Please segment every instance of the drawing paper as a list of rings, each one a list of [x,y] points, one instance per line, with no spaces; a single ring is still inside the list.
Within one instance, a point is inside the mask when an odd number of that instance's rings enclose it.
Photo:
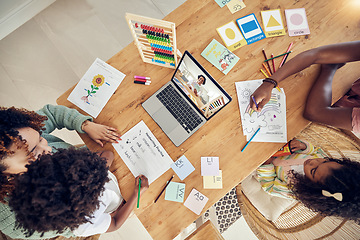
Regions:
[[[286,9],[285,12],[286,19],[289,35],[290,36],[295,36],[306,35],[310,34],[310,30],[309,28],[305,10],[304,8],[299,8],[297,9]]]
[[[76,86],[67,99],[68,100],[90,115],[96,118],[104,107],[108,101],[125,77],[126,75],[122,73],[113,67],[101,60],[102,59],[97,58],[84,75],[80,80]]]
[[[185,206],[195,213],[195,214],[200,215],[201,211],[202,211],[206,204],[209,199],[204,195],[194,188],[193,188],[191,192],[185,202],[184,205]]]
[[[203,188],[206,189],[221,189],[223,188],[222,179],[222,172],[223,171],[219,170],[219,176],[203,176]]]
[[[276,142],[287,143],[286,113],[286,102],[284,90],[280,93],[275,87],[272,91],[272,95],[270,101],[265,105],[260,113],[253,111],[250,107],[250,98],[253,92],[262,84],[262,80],[253,80],[247,81],[235,82],[239,105],[243,132],[247,137],[247,142],[259,127],[261,128],[257,135],[253,138],[252,142]]]
[[[201,176],[219,176],[219,157],[201,157]]]
[[[171,164],[171,167],[181,180],[183,180],[195,170],[194,166],[193,166],[187,158],[183,155],[175,162]]]
[[[201,54],[202,56],[216,67],[222,72],[226,74],[230,71],[239,60],[239,58],[229,50],[214,39],[211,42],[204,50]]]
[[[117,152],[134,176],[135,177],[141,174],[147,177],[150,184],[168,170],[173,162],[172,160],[165,150],[152,133],[143,121],[141,121],[127,132],[121,136],[122,140],[112,144]]]
[[[168,186],[166,188],[165,196],[165,200],[179,202],[183,202],[184,200],[185,188],[185,184],[183,183],[174,182],[170,182]]]
[[[258,41],[262,39],[267,38],[266,37],[260,26],[258,21],[253,13],[236,20],[239,27],[242,33],[248,44],[250,44]]]
[[[246,40],[244,38],[241,33],[239,29],[233,21],[230,22],[218,28],[217,29],[217,30],[219,34],[226,46],[230,51],[233,51],[247,44]]]
[[[280,9],[274,9],[276,10],[261,11],[263,26],[264,26],[264,30],[266,37],[274,37],[284,35],[286,34],[281,14]]]

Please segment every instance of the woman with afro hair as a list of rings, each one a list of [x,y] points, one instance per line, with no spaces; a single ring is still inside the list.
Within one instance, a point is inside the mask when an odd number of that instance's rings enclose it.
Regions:
[[[360,224],[360,163],[346,159],[338,159],[328,158],[324,152],[319,148],[315,147],[311,144],[299,139],[293,139],[288,143],[288,147],[291,154],[275,155],[268,160],[256,170],[256,176],[261,185],[264,190],[272,195],[288,198],[294,198],[300,201],[307,207],[326,216],[333,216],[353,220]]]
[[[141,195],[148,187],[148,182],[146,176],[138,176],[135,180],[134,191],[128,201],[122,205],[122,199],[116,177],[108,169],[105,159],[86,149],[79,149],[71,148],[66,150],[62,149],[51,155],[41,155],[38,160],[27,165],[27,171],[19,176],[15,181],[15,187],[10,197],[9,205],[15,213],[18,227],[24,228],[26,237],[30,237],[35,231],[42,234],[52,230],[60,234],[69,229],[76,236],[88,236],[117,230],[129,216],[136,204],[139,188],[139,178],[141,178]]]
[[[53,152],[61,148],[65,149],[72,146],[61,139],[51,134],[55,129],[67,128],[69,130],[75,130],[80,133],[87,133],[89,137],[102,146],[104,141],[115,142],[120,138],[116,129],[104,125],[93,123],[91,117],[80,114],[77,110],[68,108],[64,106],[45,105],[43,108],[36,112],[24,109],[0,107],[0,207],[0,231],[12,238],[26,238],[20,229],[15,229],[15,219],[14,215],[7,204],[9,194],[13,188],[13,184],[16,177],[21,173],[26,171],[25,165],[36,159],[39,155]],[[56,233],[46,233],[44,238],[56,237]],[[34,232],[33,239],[38,239],[41,237]],[[66,232],[62,235],[66,236]]]

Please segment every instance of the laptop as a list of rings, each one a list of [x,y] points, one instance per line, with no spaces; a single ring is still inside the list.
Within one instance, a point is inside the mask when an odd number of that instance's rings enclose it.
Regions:
[[[179,146],[203,125],[231,101],[232,99],[229,95],[215,80],[198,62],[188,51],[185,51],[170,81],[163,86],[142,104],[143,107],[175,145]]]

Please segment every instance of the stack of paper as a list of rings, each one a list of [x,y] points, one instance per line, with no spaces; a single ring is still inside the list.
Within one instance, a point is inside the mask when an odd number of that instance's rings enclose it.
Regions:
[[[219,157],[201,157],[201,174],[203,177],[203,185],[204,189],[222,189],[222,172],[219,168]]]

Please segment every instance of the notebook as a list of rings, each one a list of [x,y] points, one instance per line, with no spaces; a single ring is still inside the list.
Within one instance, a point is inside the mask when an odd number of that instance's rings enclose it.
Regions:
[[[142,104],[143,107],[147,112],[176,146],[179,146],[203,125],[220,110],[224,107],[232,100],[230,96],[202,66],[198,62],[188,51],[185,51],[170,81],[163,86]]]

